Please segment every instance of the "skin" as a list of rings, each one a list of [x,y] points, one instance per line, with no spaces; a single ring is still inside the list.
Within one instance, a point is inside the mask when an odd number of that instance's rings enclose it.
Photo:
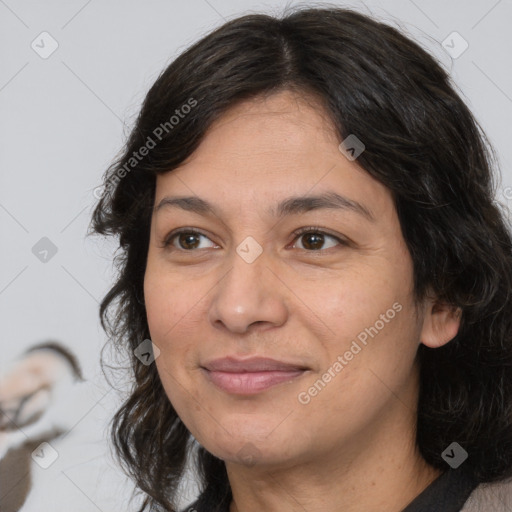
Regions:
[[[436,348],[454,337],[459,327],[459,315],[431,297],[416,307],[412,294],[413,268],[389,190],[338,150],[339,140],[327,115],[314,98],[286,91],[237,104],[214,123],[196,151],[178,168],[157,178],[155,206],[166,196],[198,196],[216,206],[219,215],[204,215],[169,206],[153,213],[144,288],[148,322],[153,343],[162,351],[155,361],[166,395],[193,436],[209,451],[225,461],[233,495],[230,512],[289,511],[399,512],[441,473],[427,465],[415,448],[414,434],[418,384],[417,350],[420,343]],[[300,363],[310,369],[301,376],[251,396],[231,395],[210,384],[199,367],[207,360],[229,355],[267,357]],[[267,210],[286,197],[316,194],[332,190],[365,206],[376,219],[372,222],[352,210],[321,209],[275,218]],[[350,347],[358,334],[374,324],[397,302],[402,308],[307,404],[299,403],[298,394],[308,390]],[[250,235],[264,250],[251,264],[244,260],[235,249]],[[176,238],[166,249],[161,246],[171,231],[181,227],[199,229],[205,236]],[[316,245],[310,234],[293,235],[298,228],[318,226],[329,232]],[[348,242],[341,245],[332,235]]]

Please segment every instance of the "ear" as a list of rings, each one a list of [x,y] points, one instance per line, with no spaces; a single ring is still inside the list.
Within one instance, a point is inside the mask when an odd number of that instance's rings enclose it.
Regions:
[[[423,323],[421,334],[421,343],[431,348],[437,348],[446,344],[455,337],[459,330],[462,313],[461,308],[438,301],[437,298],[430,298],[425,300]]]

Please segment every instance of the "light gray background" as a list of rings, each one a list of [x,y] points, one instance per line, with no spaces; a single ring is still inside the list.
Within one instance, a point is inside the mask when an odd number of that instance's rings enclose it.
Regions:
[[[38,1],[0,0],[0,145],[0,221],[3,249],[0,253],[0,308],[2,320],[0,371],[27,346],[51,337],[68,345],[79,355],[87,378],[99,388],[98,401],[76,403],[76,421],[94,415],[95,405],[108,403],[106,384],[102,384],[98,363],[99,351],[106,340],[98,319],[99,302],[111,284],[114,243],[95,238],[84,239],[95,199],[93,190],[123,144],[147,90],[164,67],[186,47],[228,19],[250,12],[279,13],[285,5],[297,2],[261,2],[245,0],[132,1],[108,0]],[[510,122],[512,111],[511,30],[512,0],[378,0],[362,2],[330,2],[337,5],[350,6],[400,27],[438,57],[449,71],[498,152],[503,176],[499,198],[505,205],[512,203],[512,151]],[[60,489],[62,501],[88,498],[101,508],[101,498],[95,495],[95,487],[84,483],[92,468],[82,463],[82,474],[74,473],[73,484]],[[455,30],[470,44],[460,57],[453,59],[440,44]],[[58,43],[57,51],[44,60],[30,46],[46,30]],[[42,237],[50,238],[58,252],[44,264],[31,251]],[[76,462],[87,455],[87,446],[77,445]],[[98,419],[98,433],[105,427]]]

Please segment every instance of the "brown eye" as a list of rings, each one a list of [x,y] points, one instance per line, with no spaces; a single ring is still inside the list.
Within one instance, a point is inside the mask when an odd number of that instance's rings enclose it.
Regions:
[[[206,247],[200,247],[201,241],[201,237],[207,240],[209,240],[207,236],[197,231],[189,229],[185,229],[180,231],[172,233],[166,238],[163,244],[163,248],[171,246],[178,250],[189,251],[193,251],[198,248],[200,249]]]
[[[199,236],[196,234],[190,233],[192,234],[180,233],[177,238],[180,246],[180,247],[188,250],[189,249],[195,249],[199,243]]]
[[[302,241],[302,247],[298,248],[310,251],[318,251],[324,249],[328,249],[337,245],[346,245],[345,242],[337,237],[320,231],[307,228],[295,233],[298,235],[296,239]],[[323,246],[329,240],[333,240],[328,247]]]
[[[301,238],[305,243],[303,243],[304,248],[311,250],[316,250],[321,249],[324,242],[324,235],[317,233],[307,233],[309,234],[302,235]]]

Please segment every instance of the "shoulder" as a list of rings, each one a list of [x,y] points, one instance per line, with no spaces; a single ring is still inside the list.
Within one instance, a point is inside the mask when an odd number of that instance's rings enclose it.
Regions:
[[[461,512],[508,512],[512,510],[512,479],[508,479],[500,482],[492,483],[484,483],[477,486],[471,494],[461,510]]]

